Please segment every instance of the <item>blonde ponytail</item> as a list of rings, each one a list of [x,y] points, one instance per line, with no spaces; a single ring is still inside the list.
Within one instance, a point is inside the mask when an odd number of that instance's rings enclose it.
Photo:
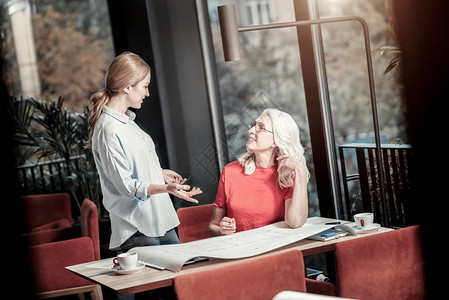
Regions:
[[[91,112],[88,120],[89,138],[85,145],[85,149],[91,149],[92,147],[92,138],[94,129],[97,122],[102,112],[103,107],[108,103],[110,97],[109,93],[107,89],[105,89],[92,95],[89,101],[92,106],[92,110]]]

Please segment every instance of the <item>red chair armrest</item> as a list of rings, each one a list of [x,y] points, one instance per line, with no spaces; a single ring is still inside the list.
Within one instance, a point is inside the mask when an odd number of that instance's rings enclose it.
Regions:
[[[71,227],[40,231],[34,231],[26,235],[26,239],[29,246],[60,241],[65,240],[77,238],[81,237],[81,230],[80,226],[75,226]]]
[[[53,222],[49,223],[36,227],[32,228],[31,231],[32,232],[42,231],[55,229],[59,229],[63,228],[70,227],[72,226],[72,222],[64,218],[65,219],[60,219]]]

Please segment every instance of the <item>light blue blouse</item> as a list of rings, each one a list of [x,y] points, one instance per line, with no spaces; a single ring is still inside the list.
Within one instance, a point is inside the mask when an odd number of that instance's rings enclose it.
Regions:
[[[103,196],[103,204],[110,215],[112,232],[110,242],[111,249],[119,246],[137,231],[151,237],[163,236],[169,230],[179,225],[177,215],[168,193],[155,194],[148,197],[147,190],[149,184],[165,184],[161,168],[153,140],[134,122],[135,114],[128,110],[126,115],[105,106],[95,126],[92,139],[92,149],[100,180]]]

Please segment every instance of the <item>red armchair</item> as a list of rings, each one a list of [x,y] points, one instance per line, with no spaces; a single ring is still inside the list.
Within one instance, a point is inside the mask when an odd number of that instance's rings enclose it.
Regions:
[[[425,299],[426,294],[425,283],[424,262],[422,250],[420,226],[412,226],[385,233],[348,241],[337,243],[335,252],[336,274],[338,296],[343,297],[374,300],[379,299]]]
[[[179,275],[174,278],[174,289],[177,300],[216,299],[226,300],[243,299],[272,299],[277,293],[287,290],[293,291],[306,292],[305,275],[305,271],[303,257],[301,252],[297,250],[293,250],[243,260],[239,260],[234,263],[211,269],[195,271]]]
[[[72,225],[71,200],[69,194],[65,193],[57,193],[53,194],[43,194],[22,196],[22,201],[24,210],[27,233],[44,230],[64,228],[73,226]]]
[[[210,237],[208,228],[212,215],[214,205],[212,204],[203,205],[195,206],[179,208],[177,211],[178,217],[180,221],[180,225],[178,227],[178,235],[181,243],[183,243],[206,238]]]
[[[83,294],[89,291],[92,299],[102,299],[102,292],[100,286],[93,283],[74,274],[65,268],[67,266],[83,263],[100,259],[98,220],[97,206],[90,200],[86,198],[81,205],[81,222],[80,226],[74,226],[58,228],[54,228],[47,230],[32,231],[27,236],[30,264],[36,291],[40,298],[54,297],[72,294]],[[51,208],[41,206],[39,210],[48,212],[51,214],[59,215],[60,213],[55,211]]]

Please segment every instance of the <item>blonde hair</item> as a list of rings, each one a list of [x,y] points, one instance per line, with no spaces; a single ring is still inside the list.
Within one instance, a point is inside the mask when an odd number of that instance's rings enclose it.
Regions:
[[[272,124],[274,141],[276,145],[276,158],[282,155],[289,155],[304,165],[307,171],[307,178],[309,178],[309,173],[307,169],[306,162],[304,155],[304,149],[301,144],[300,139],[300,133],[297,124],[289,114],[272,108],[265,109],[261,115],[267,115],[270,119]],[[255,154],[249,150],[237,160],[245,169],[245,174],[249,175],[253,173],[256,167],[255,162]],[[293,185],[293,172],[285,167],[278,172],[278,183],[283,188],[289,187]]]
[[[92,110],[88,120],[89,132],[89,138],[84,148],[89,149],[92,147],[92,137],[95,126],[102,112],[103,107],[107,104],[112,95],[119,93],[119,91],[127,87],[135,85],[146,77],[151,70],[147,63],[138,55],[130,52],[124,52],[116,57],[111,63],[105,75],[105,88],[97,93],[93,94],[89,100],[92,106]]]

